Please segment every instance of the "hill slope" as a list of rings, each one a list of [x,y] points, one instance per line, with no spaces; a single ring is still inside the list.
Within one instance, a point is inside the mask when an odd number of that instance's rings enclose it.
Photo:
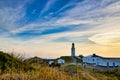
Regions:
[[[28,71],[33,69],[35,68],[31,67],[31,66],[32,65],[28,64],[21,59],[21,56],[17,56],[14,54],[4,53],[6,52],[0,51],[0,70],[2,73],[7,72],[12,72],[16,71],[17,72],[24,71]]]
[[[63,65],[61,68],[56,68],[58,67],[54,68],[49,67],[46,65],[42,65],[41,67],[41,64],[45,61],[43,60],[48,61],[47,59],[42,59],[37,57],[26,59],[28,60],[23,61],[16,57],[12,55],[5,53],[1,51],[0,52],[0,80],[120,80],[120,71],[119,67],[117,71],[112,73],[106,72],[94,72],[92,68],[88,67],[84,68],[83,66],[77,65]],[[72,62],[73,62],[73,61],[72,57],[68,56],[61,56],[63,57],[59,57],[65,60],[66,62],[66,64],[68,63],[68,64]],[[34,70],[30,70],[29,67],[32,65],[28,64],[30,65],[25,64],[29,61],[33,63],[38,63],[38,60],[40,64],[38,65],[33,65],[31,66],[35,69]],[[3,72],[7,70],[7,71],[10,70],[13,72],[5,72],[5,73]],[[25,71],[25,68],[29,70],[27,71]],[[18,70],[16,71],[13,70]],[[19,69],[19,73],[18,71]]]

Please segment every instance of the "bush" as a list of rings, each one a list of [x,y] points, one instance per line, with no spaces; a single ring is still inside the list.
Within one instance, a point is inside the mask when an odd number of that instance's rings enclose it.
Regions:
[[[2,72],[14,70],[17,69],[15,70],[20,70],[24,68],[25,66],[22,60],[19,59],[14,56],[11,55],[7,53],[5,53],[1,51],[0,52],[0,68]]]

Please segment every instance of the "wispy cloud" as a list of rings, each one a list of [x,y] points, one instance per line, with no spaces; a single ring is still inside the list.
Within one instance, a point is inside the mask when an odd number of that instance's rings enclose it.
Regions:
[[[25,12],[24,13],[25,9],[24,8],[25,2],[22,3],[24,4],[14,6],[10,6],[12,4],[9,4],[11,2],[6,2],[6,5],[5,3],[1,8],[1,5],[0,8],[0,20],[1,18],[0,25],[1,33],[2,35],[0,36],[6,36],[10,34],[12,30],[16,29],[20,27],[21,24],[22,26],[22,23],[25,23],[20,21],[24,20]],[[16,3],[17,5],[16,1],[13,3]],[[5,0],[4,2],[3,0],[4,4],[5,2]],[[10,5],[8,6],[7,7],[8,4]]]
[[[43,9],[40,13],[40,16],[48,10],[49,10],[52,5],[52,3],[53,5],[56,0],[48,0],[48,1]]]
[[[104,45],[109,45],[116,46],[120,46],[120,32],[106,32],[108,33],[98,34],[94,35],[91,37],[89,39],[97,44]]]
[[[23,7],[19,6],[15,7],[17,8],[9,7],[1,7],[0,10],[0,20],[1,18],[0,25],[0,30],[1,34],[3,34],[0,39],[0,47],[3,48],[1,47],[8,49],[16,47],[16,48],[19,52],[21,48],[22,49],[27,52],[27,51],[32,54],[36,52],[36,55],[40,55],[37,53],[44,53],[47,55],[49,55],[53,53],[55,54],[54,50],[55,46],[59,46],[55,50],[58,51],[63,54],[66,50],[61,52],[58,48],[64,49],[69,42],[75,42],[81,44],[85,49],[81,48],[84,49],[81,51],[87,50],[86,47],[92,45],[94,48],[99,46],[99,49],[101,50],[104,48],[100,46],[103,45],[108,47],[107,45],[115,46],[119,46],[120,44],[120,16],[120,1],[118,0],[99,0],[101,1],[95,0],[86,0],[75,2],[76,1],[71,1],[66,4],[61,6],[58,10],[56,10],[50,14],[49,10],[53,7],[58,7],[53,5],[57,2],[54,0],[50,1],[48,0],[46,3],[45,7],[42,9],[40,13],[39,13],[41,17],[40,17],[36,20],[29,22],[26,21],[27,10],[25,8],[29,4],[25,3]],[[36,12],[36,9],[32,9],[34,10],[30,12],[33,14]],[[8,45],[8,41],[10,41],[10,46],[6,46]],[[69,47],[71,45],[67,46],[67,47],[67,51]],[[46,46],[51,46],[50,48],[48,47],[46,49]],[[46,50],[50,51],[51,52],[46,52]],[[43,14],[48,14],[43,16],[42,17]],[[118,50],[115,50],[119,52],[120,51],[116,48]],[[43,18],[46,16],[48,18]],[[91,52],[94,52],[92,51],[88,50]],[[31,51],[28,50],[31,49]],[[101,51],[97,51],[100,52],[102,52]],[[35,16],[30,16],[33,17]],[[40,50],[38,49],[41,48]]]
[[[79,12],[83,9],[79,10],[79,7],[81,7],[81,5],[85,5],[87,2],[87,4],[90,2],[84,1],[86,2],[79,3],[76,7],[71,10],[65,12],[64,16],[60,18],[53,18],[49,21],[43,22],[37,22],[29,24],[26,25],[21,28],[19,28],[15,30],[11,31],[16,34],[19,33],[21,33],[25,31],[33,30],[37,33],[41,34],[43,32],[47,30],[53,29],[61,27],[61,28],[66,27],[70,28],[70,26],[74,26],[72,27],[73,31],[72,32],[74,32],[74,29],[77,24],[77,27],[78,25],[77,30],[75,28],[75,31],[80,31],[79,30],[83,33],[90,34],[90,33],[92,34],[91,37],[94,33],[95,35],[98,34],[104,33],[108,30],[111,31],[111,32],[115,30],[119,31],[120,27],[119,26],[120,20],[119,15],[115,15],[118,14],[120,13],[120,12],[118,8],[119,8],[119,2],[111,3],[111,5],[106,5],[105,3],[101,2],[101,5],[96,4],[98,5],[96,6],[100,8],[99,9],[95,8],[96,9],[92,9],[92,11],[89,11],[87,12],[88,8],[88,7],[83,8],[87,13],[86,13],[84,14],[88,14],[86,15],[83,14],[85,13],[79,14]],[[91,26],[91,27],[82,31],[81,30],[81,26],[82,28],[81,24],[86,24],[84,25],[82,26],[86,27],[88,26],[84,26],[86,25]],[[60,39],[63,38],[64,32],[62,33],[61,31],[60,35],[62,36],[56,38]],[[80,36],[73,40],[71,41],[76,41],[78,38],[77,42],[78,40],[79,42],[80,37]],[[97,5],[94,5],[94,7],[93,7],[92,3],[90,7],[89,5],[89,9],[93,8]],[[77,17],[73,17],[73,16],[74,12],[75,14],[74,16],[82,15],[84,16]],[[77,35],[77,34],[73,35],[71,36],[73,37],[69,37],[68,41],[71,38],[72,38]],[[103,15],[104,13],[104,17],[102,16],[96,16],[99,12],[99,15]],[[59,36],[56,33],[53,35]],[[70,30],[67,31],[70,35],[71,31],[69,33],[68,31]],[[113,7],[116,5],[118,7]],[[78,33],[79,36],[80,34],[81,33]],[[65,14],[70,13],[67,15]],[[104,8],[101,7],[105,6],[104,7]],[[95,14],[95,15],[93,15],[91,14]],[[92,15],[93,17],[93,18],[91,17]],[[90,37],[89,35],[88,39]],[[94,3],[96,3],[95,1]],[[85,9],[87,8],[87,10]],[[45,36],[47,36],[46,34]],[[87,17],[89,18],[86,18]]]

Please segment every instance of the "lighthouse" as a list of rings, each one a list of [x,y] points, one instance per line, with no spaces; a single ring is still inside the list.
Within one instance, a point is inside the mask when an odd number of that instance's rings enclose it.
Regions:
[[[71,54],[71,56],[75,56],[75,47],[74,43],[72,43]]]

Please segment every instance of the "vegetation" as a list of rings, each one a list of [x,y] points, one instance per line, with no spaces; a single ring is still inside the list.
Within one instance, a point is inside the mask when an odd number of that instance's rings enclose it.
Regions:
[[[2,72],[8,71],[15,68],[16,69],[21,69],[25,68],[24,63],[23,65],[22,60],[16,57],[11,54],[12,55],[2,52],[1,50],[0,52],[0,68]]]
[[[36,70],[28,71],[26,72],[22,71],[18,73],[14,72],[11,73],[11,72],[4,74],[0,76],[1,79],[7,79],[10,80],[8,79],[15,80],[69,80],[67,79],[72,80],[72,78],[70,76],[63,72],[59,72],[58,70],[50,68],[46,66],[42,67],[43,66],[38,66],[34,65],[35,69]]]
[[[54,68],[52,68],[45,64],[43,63],[48,60],[45,60],[37,57],[26,59],[27,60],[22,60],[22,58],[14,55],[15,54],[11,54],[5,53],[1,51],[0,52],[0,80],[120,80],[120,69],[119,69],[116,71],[111,73],[109,72],[96,72],[91,68],[87,67],[85,68],[79,65],[71,65],[67,64],[63,65],[61,68],[56,67]],[[60,57],[63,59],[67,61],[67,63],[70,62],[72,62],[72,58],[68,57]]]
[[[82,59],[84,56],[80,54],[79,57]]]
[[[120,68],[118,68],[118,70],[114,72],[108,72],[110,71],[104,72],[93,72],[95,71],[91,68],[87,67],[85,68],[81,66],[77,65],[69,65],[64,67],[64,71],[68,72],[70,76],[71,74],[73,77],[76,76],[76,79],[74,80],[120,80]]]
[[[73,62],[73,58],[70,56],[61,56],[60,59],[66,60],[65,61],[65,63],[69,63]],[[55,59],[58,60],[59,58]]]
[[[0,54],[0,80],[69,80],[67,79],[72,80],[72,77],[65,73],[66,72],[58,71],[58,69],[47,67],[49,66],[44,65],[44,66],[40,64],[36,63],[38,64],[35,64],[36,62],[33,62],[33,64],[31,64],[28,62],[32,60],[31,59],[26,60],[24,61],[19,58],[16,57],[12,54],[13,55],[5,53],[1,51]],[[34,58],[33,60],[34,61]]]

